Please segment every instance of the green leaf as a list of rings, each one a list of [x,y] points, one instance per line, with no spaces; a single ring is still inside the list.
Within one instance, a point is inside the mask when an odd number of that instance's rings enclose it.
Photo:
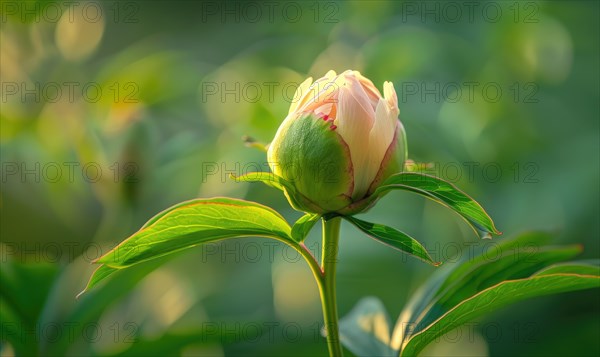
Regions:
[[[470,272],[485,263],[491,263],[508,255],[512,255],[518,258],[529,258],[531,253],[537,251],[550,242],[553,236],[548,233],[535,231],[524,233],[512,239],[504,239],[497,243],[491,243],[485,246],[483,253],[473,257],[464,257],[469,258],[460,263],[453,266],[446,266],[451,270],[443,285],[439,287],[440,290],[444,289],[449,285],[460,279]]]
[[[461,279],[467,274],[475,269],[485,262],[490,263],[508,254],[514,254],[518,256],[518,251],[533,249],[538,249],[551,240],[552,236],[545,232],[539,232],[528,232],[511,239],[504,239],[497,242],[490,242],[485,245],[482,254],[471,256],[466,254],[462,262],[454,264],[447,264],[439,270],[419,288],[419,291],[413,295],[405,307],[403,313],[408,313],[412,316],[418,316],[431,302],[436,297],[450,285]],[[412,321],[414,317],[402,319],[404,321]],[[525,252],[521,257],[528,256]]]
[[[412,336],[406,341],[401,350],[401,356],[416,356],[426,345],[442,335],[467,322],[481,316],[513,303],[534,297],[566,292],[600,287],[600,277],[591,275],[565,274],[548,274],[521,279],[505,281],[488,288],[461,302],[438,319]]]
[[[105,255],[96,261],[112,268],[121,268],[159,257],[200,244],[227,238],[250,236],[268,237],[287,242],[291,241],[291,229],[283,217],[273,210],[260,204],[241,200],[226,198],[216,198],[212,199],[198,199],[165,211],[152,219],[150,224],[142,228]],[[101,274],[106,274],[107,270],[102,270]],[[94,280],[95,284],[101,280]]]
[[[429,304],[427,311],[411,322],[420,326],[424,326],[435,320],[458,304],[487,288],[507,280],[526,278],[545,266],[572,258],[581,252],[580,246],[569,246],[560,248],[546,247],[540,248],[534,252],[528,251],[516,250],[492,261],[486,261],[476,266],[471,270],[442,289]]]
[[[436,266],[440,265],[442,263],[434,262],[427,251],[418,241],[404,233],[393,228],[380,224],[363,221],[354,217],[346,216],[344,218],[353,224],[362,231],[374,239],[391,247],[412,255],[417,257],[426,262]]]
[[[14,354],[23,356],[36,355],[41,355],[39,349],[39,326],[39,320],[54,284],[60,274],[59,265],[29,261],[24,262],[22,258],[18,260],[19,255],[14,255],[14,251],[10,251],[8,246],[0,243],[0,253],[3,258],[0,267],[0,345],[4,345],[7,340],[11,344]]]
[[[354,308],[343,318],[339,320],[340,340],[343,345],[356,355],[361,357],[380,356],[394,356],[395,352],[390,346],[390,320],[385,308],[379,299],[375,297],[367,297],[360,300]]]
[[[35,331],[35,324],[30,324],[25,320],[20,317],[18,312],[13,308],[16,308],[2,296],[0,296],[0,319],[2,327],[2,340],[0,344],[5,345],[9,343],[13,351],[12,355],[21,356],[39,356],[38,346],[35,342],[36,335],[24,337],[23,331]]]
[[[3,255],[2,265],[0,269],[0,296],[5,300],[26,324],[34,325],[37,321],[52,287],[60,272],[58,265],[47,263],[23,262],[22,259],[17,259],[9,253],[4,251],[0,251]],[[4,250],[7,247],[0,243],[0,250]]]
[[[431,302],[434,297],[436,297],[450,285],[461,279],[467,274],[475,269],[485,262],[490,263],[508,254],[514,254],[518,256],[518,251],[533,249],[538,249],[551,240],[552,236],[545,232],[528,232],[511,239],[504,239],[499,241],[499,243],[493,242],[486,244],[482,254],[471,256],[465,255],[463,262],[452,264],[448,264],[436,272],[434,276],[427,280],[420,288],[418,292],[414,294],[404,310],[410,311],[413,316],[419,315]],[[526,253],[520,257],[527,256]]]
[[[391,190],[396,189],[406,190],[423,195],[454,210],[459,214],[477,231],[483,232],[485,237],[489,237],[489,234],[502,234],[495,227],[493,221],[481,206],[473,199],[452,184],[436,177],[425,174],[413,172],[403,172],[391,176],[387,179],[375,190],[374,195],[379,196]]]
[[[298,202],[297,198],[302,196],[297,191],[293,184],[281,177],[269,172],[251,172],[240,176],[236,176],[232,174],[229,176],[237,182],[261,182],[267,185],[278,189],[284,192],[285,195],[294,209],[299,211],[304,212],[302,203]],[[310,201],[305,198],[306,203]]]
[[[392,336],[391,347],[405,355],[413,356],[419,353],[429,342],[468,321],[477,318],[505,305],[532,297],[555,293],[596,287],[600,286],[598,261],[586,262],[557,263],[571,258],[582,251],[579,245],[561,247],[545,246],[551,238],[549,234],[538,232],[529,232],[512,239],[502,241],[498,244],[490,242],[482,247],[480,255],[467,258],[459,264],[449,264],[434,274],[407,303],[398,320]],[[549,280],[538,283],[542,277],[555,277]]]
[[[283,191],[285,187],[294,191],[294,187],[284,179],[270,172],[251,172],[240,176],[236,176],[231,173],[230,177],[237,182],[261,182],[271,187],[279,189]]]
[[[77,299],[83,294],[88,291],[93,287],[105,279],[109,276],[118,271],[120,269],[108,267],[107,265],[102,264],[94,271],[88,282],[86,286],[76,297]]]
[[[96,322],[100,319],[104,311],[125,297],[136,287],[139,282],[151,272],[158,268],[177,255],[176,253],[125,269],[115,269],[118,273],[111,275],[111,279],[105,279],[101,288],[86,290],[85,294],[79,294],[76,303],[71,304],[71,310],[57,312],[55,306],[60,306],[60,301],[67,299],[74,302],[71,291],[65,293],[62,289],[57,288],[47,304],[44,315],[38,323],[43,326],[49,324],[67,324],[74,321],[78,323],[79,327]],[[80,332],[74,335],[64,334],[55,343],[47,344],[41,354],[51,356],[66,355],[70,347],[74,345],[90,343]],[[56,283],[59,288],[63,283],[72,281],[72,276],[81,270],[80,265],[71,263],[61,277],[62,281]],[[100,268],[95,270],[101,271],[104,269]],[[94,279],[93,275],[90,280]]]
[[[580,262],[572,262],[557,264],[547,267],[535,273],[536,276],[554,274],[568,274],[589,275],[593,275],[600,276],[600,266],[598,265],[598,261],[593,262],[596,264],[591,264],[585,260]]]
[[[482,248],[482,253],[476,256],[464,255],[465,260],[459,263],[446,265],[425,282],[406,304],[397,322],[393,338],[395,347],[399,348],[401,341],[405,340],[412,333],[419,332],[413,329],[415,325],[422,328],[446,312],[456,304],[482,290],[507,279],[515,279],[527,277],[544,267],[557,262],[571,258],[580,252],[580,247],[576,246],[561,248],[543,247],[552,238],[549,234],[542,232],[528,232],[515,238],[502,240],[498,243],[489,241]]]
[[[294,240],[299,243],[303,241],[314,226],[318,222],[321,217],[322,216],[318,214],[308,213],[296,221],[296,223],[292,226],[291,235]]]

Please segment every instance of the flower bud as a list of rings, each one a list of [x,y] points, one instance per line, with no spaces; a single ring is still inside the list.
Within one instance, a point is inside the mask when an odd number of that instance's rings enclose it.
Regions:
[[[365,210],[374,203],[372,194],[379,184],[391,175],[402,170],[406,157],[406,142],[404,129],[398,118],[399,113],[397,97],[392,82],[384,82],[383,96],[370,80],[362,76],[359,72],[349,70],[337,75],[333,70],[313,83],[310,77],[299,86],[287,116],[279,128],[268,150],[269,165],[273,173],[292,183],[295,192],[286,191],[287,198],[295,208],[306,212],[352,214]]]

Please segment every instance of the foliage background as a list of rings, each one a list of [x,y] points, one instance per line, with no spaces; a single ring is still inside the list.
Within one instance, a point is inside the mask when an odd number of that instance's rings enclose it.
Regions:
[[[326,344],[318,334],[321,315],[317,291],[308,268],[291,252],[261,240],[234,240],[181,253],[161,266],[151,263],[133,269],[76,301],[94,267],[89,262],[138,229],[151,216],[174,203],[196,197],[229,196],[259,201],[280,211],[291,221],[298,217],[279,192],[259,184],[237,184],[225,179],[225,171],[267,170],[264,153],[244,147],[243,134],[268,143],[285,115],[296,85],[307,76],[319,77],[329,70],[358,69],[380,88],[386,79],[395,83],[412,160],[432,163],[435,173],[457,184],[487,208],[506,238],[531,229],[555,230],[557,243],[583,243],[585,258],[596,258],[599,251],[599,5],[596,1],[498,2],[475,3],[355,1],[341,2],[230,2],[168,1],[80,2],[71,12],[65,2],[2,2],[0,44],[2,89],[0,142],[2,167],[1,211],[2,269],[1,306],[3,356],[21,347],[28,353],[50,355],[326,355]],[[505,309],[447,339],[428,353],[511,355],[600,355],[597,290],[538,299]],[[338,269],[338,300],[342,317],[364,295],[378,295],[395,317],[406,299],[435,268],[390,250],[344,225]],[[437,259],[450,263],[468,256],[477,239],[456,215],[410,194],[393,193],[364,217],[388,224],[419,238]],[[309,237],[309,247],[318,249],[318,228]],[[72,97],[66,83],[75,83]],[[62,17],[54,16],[58,4]]]

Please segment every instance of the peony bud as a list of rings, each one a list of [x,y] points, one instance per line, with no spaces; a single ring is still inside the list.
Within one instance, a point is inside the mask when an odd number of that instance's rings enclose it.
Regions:
[[[371,81],[356,71],[349,70],[338,75],[332,70],[313,83],[310,77],[299,86],[287,116],[279,128],[268,150],[268,162],[273,173],[290,182],[295,187],[295,192],[286,191],[286,195],[294,207],[306,212],[352,214],[367,209],[374,201],[370,196],[382,181],[391,175],[402,170],[406,157],[406,142],[404,129],[398,118],[399,113],[397,97],[392,82],[384,82],[383,96]]]

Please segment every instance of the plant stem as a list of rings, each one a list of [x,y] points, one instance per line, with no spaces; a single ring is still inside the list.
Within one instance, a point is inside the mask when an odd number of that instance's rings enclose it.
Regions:
[[[335,357],[343,356],[339,338],[338,317],[337,312],[335,279],[341,218],[335,217],[328,220],[323,219],[323,245],[321,261],[321,269],[324,275],[318,285],[320,292],[325,326],[327,334],[327,342],[330,356]]]

